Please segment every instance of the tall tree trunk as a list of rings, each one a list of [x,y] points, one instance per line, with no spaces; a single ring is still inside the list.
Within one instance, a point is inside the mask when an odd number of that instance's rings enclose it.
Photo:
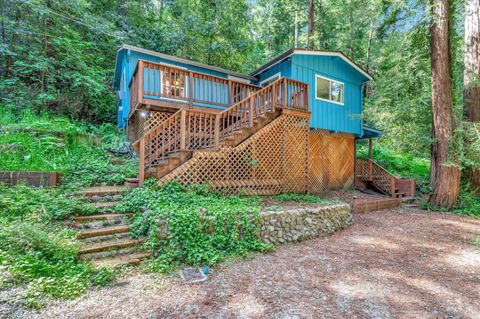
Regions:
[[[350,0],[349,20],[350,24],[350,57],[352,61],[355,61],[354,38],[354,22],[353,11],[354,9],[353,4],[353,0]]]
[[[449,16],[450,0],[432,0],[431,11],[432,9],[433,22],[430,33],[432,77],[432,104],[433,124],[432,131],[433,143],[432,147],[430,181],[433,192],[430,197],[430,204],[438,207],[451,208],[457,201],[460,185],[460,169],[455,165],[448,165],[456,162],[456,157],[454,153],[450,148],[450,144],[453,137],[454,125],[454,121],[452,97],[452,89],[449,36]]]
[[[307,44],[308,48],[313,48],[313,44],[314,28],[314,0],[310,0],[309,8],[308,27],[308,42]]]
[[[298,10],[297,5],[295,5],[295,9],[294,24],[294,48],[297,48],[298,46],[298,39],[299,35],[298,26]]]
[[[465,31],[464,38],[465,42],[464,53],[464,112],[466,121],[471,123],[480,122],[480,0],[465,0],[465,20],[464,27]],[[469,172],[469,177],[472,185],[478,194],[480,194],[480,169],[471,169]],[[467,148],[469,143],[467,142]]]

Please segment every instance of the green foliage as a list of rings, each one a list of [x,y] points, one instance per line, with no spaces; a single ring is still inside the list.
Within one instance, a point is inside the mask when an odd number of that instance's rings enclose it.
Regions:
[[[18,185],[15,187],[10,187],[0,184],[0,209],[1,213],[0,217],[12,221],[18,219],[32,221],[39,221],[46,222],[56,220],[61,220],[67,217],[83,214],[92,214],[98,211],[96,207],[74,197],[70,194],[58,189],[35,188],[22,185]]]
[[[375,161],[392,173],[399,176],[407,178],[413,178],[421,180],[428,180],[429,176],[429,169],[430,163],[429,159],[419,157],[410,153],[397,153],[389,147],[376,142],[374,141],[372,153],[373,160]],[[368,143],[358,143],[357,156],[360,158],[368,158]]]
[[[465,215],[473,217],[480,218],[480,199],[478,195],[466,184],[462,186],[461,191],[459,195],[459,199],[456,208],[454,208],[454,212],[460,215]]]
[[[52,171],[63,172],[62,184],[64,188],[74,189],[91,185],[101,182],[109,184],[119,184],[127,177],[136,176],[136,161],[126,158],[124,165],[114,165],[110,162],[110,158],[103,148],[118,148],[125,138],[118,129],[112,125],[105,124],[98,127],[70,121],[66,118],[44,114],[38,116],[27,110],[16,115],[6,109],[0,107],[0,123],[3,129],[0,133],[0,167],[4,170]]]
[[[96,271],[89,264],[77,262],[77,248],[72,231],[64,230],[59,226],[16,221],[11,223],[2,218],[0,222],[0,289],[21,284],[27,284],[25,296],[26,304],[31,307],[41,307],[48,298],[58,298],[69,299],[77,297],[84,293],[90,284],[104,284],[114,279],[113,274],[107,270]]]
[[[269,247],[256,239],[257,219],[260,207],[260,200],[256,197],[225,196],[209,192],[206,186],[195,186],[183,187],[174,182],[162,188],[151,186],[132,190],[126,197],[122,209],[136,213],[132,231],[136,235],[148,235],[148,240],[147,244],[157,257],[155,264],[149,267],[153,270],[168,271],[180,263],[196,264],[205,263],[212,265],[222,260],[228,255],[244,255],[251,251],[268,249]],[[161,236],[165,231],[168,226],[168,234]],[[162,226],[162,221],[166,221],[166,226]]]

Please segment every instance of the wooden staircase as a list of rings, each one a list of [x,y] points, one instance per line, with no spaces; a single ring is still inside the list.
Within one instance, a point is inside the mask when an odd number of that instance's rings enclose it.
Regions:
[[[367,186],[393,198],[407,199],[411,199],[415,197],[415,181],[412,179],[402,179],[389,172],[377,163],[369,159],[356,159],[356,177],[367,184]]]
[[[80,259],[89,261],[97,267],[128,265],[138,265],[142,259],[148,258],[150,254],[142,249],[143,240],[131,238],[129,234],[132,214],[126,213],[115,213],[115,206],[123,199],[123,194],[127,189],[122,186],[98,186],[84,189],[79,191],[77,195],[94,202],[96,206],[100,208],[101,213],[96,215],[91,215],[77,216],[74,221],[75,227],[78,231],[77,236],[81,243],[81,247],[79,251]]]
[[[216,114],[187,109],[181,109],[133,143],[132,147],[138,151],[139,159],[139,169],[138,176],[140,187],[145,178],[153,177],[160,178],[171,172],[189,160],[195,151],[216,151],[225,147],[234,147],[243,142],[280,115],[283,109],[290,109],[304,111],[309,111],[308,94],[308,84],[286,78],[282,78],[223,111]]]

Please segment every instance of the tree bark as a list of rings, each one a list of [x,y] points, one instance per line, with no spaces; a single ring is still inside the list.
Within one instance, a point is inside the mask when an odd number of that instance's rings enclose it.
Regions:
[[[310,0],[309,9],[308,28],[308,42],[307,44],[308,48],[313,48],[313,44],[314,28],[314,0]]]
[[[433,120],[432,133],[433,141],[431,159],[430,183],[433,190],[429,201],[431,205],[446,208],[451,208],[457,201],[460,185],[460,170],[456,164],[456,156],[450,147],[450,143],[453,138],[454,125],[454,121],[452,97],[451,62],[449,39],[449,16],[450,0],[432,0],[431,10],[432,10],[433,23],[430,32],[431,57],[432,75],[432,110]]]
[[[480,0],[465,0],[465,19],[464,28],[465,30],[464,37],[465,42],[464,53],[464,113],[467,123],[473,123],[480,122]],[[471,184],[480,196],[480,169],[471,168],[468,173]],[[467,139],[465,147],[469,147],[469,142]]]

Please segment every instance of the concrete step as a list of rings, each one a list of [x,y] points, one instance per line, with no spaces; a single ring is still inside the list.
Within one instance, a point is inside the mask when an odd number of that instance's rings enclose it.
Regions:
[[[94,260],[93,259],[92,264],[98,268],[105,267],[113,267],[125,265],[136,265],[140,264],[141,260],[145,259],[150,257],[150,253],[138,252],[139,253],[129,254],[102,259]]]
[[[77,238],[81,239],[83,238],[87,238],[103,236],[121,233],[128,233],[130,229],[130,226],[126,225],[122,225],[120,226],[115,226],[98,229],[87,230],[77,233]]]

